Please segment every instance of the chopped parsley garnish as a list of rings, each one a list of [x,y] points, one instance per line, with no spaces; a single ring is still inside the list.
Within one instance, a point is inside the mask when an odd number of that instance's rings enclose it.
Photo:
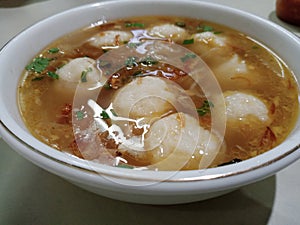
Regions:
[[[76,118],[77,120],[81,120],[85,118],[85,113],[84,112],[79,110],[80,111],[76,111],[75,116],[76,114]]]
[[[194,58],[197,56],[193,53],[186,53],[185,56],[184,56],[180,58],[182,62],[185,62],[189,59]]]
[[[132,57],[128,57],[125,62],[125,64],[128,68],[129,67],[137,66],[137,60],[136,62],[137,58],[133,56]]]
[[[207,100],[204,100],[203,104],[199,109],[198,107],[197,111],[200,116],[203,116],[207,114],[208,113],[210,113],[210,108],[215,106],[213,104],[213,103]]]
[[[256,45],[255,45],[251,47],[253,48],[251,49],[256,49],[260,48]]]
[[[215,31],[214,34],[219,34],[223,33],[223,31]]]
[[[51,61],[51,59],[43,57],[36,57],[34,60],[25,67],[26,70],[31,71],[38,73],[42,73],[47,67],[48,66],[50,61]]]
[[[178,21],[180,22],[175,22],[175,25],[179,27],[185,27],[187,25],[183,22],[182,22]]]
[[[214,31],[214,28],[210,26],[206,25],[198,25],[200,26],[196,26],[198,27],[196,28],[198,32],[201,32]]]
[[[107,83],[102,86],[106,89],[111,89],[112,88],[110,83]]]
[[[187,39],[183,41],[183,45],[192,44],[194,43],[194,39],[193,38],[191,39]]]
[[[87,76],[88,72],[91,72],[92,70],[93,69],[89,67],[87,70],[82,71],[81,76],[81,81],[82,83],[87,82]]]
[[[45,76],[37,76],[39,77],[35,77],[31,80],[34,81],[39,81],[45,78],[43,77]]]
[[[141,63],[142,64],[146,66],[150,66],[154,65],[158,63],[158,61],[153,58],[154,57],[148,56],[142,60]]]
[[[87,76],[86,78],[87,74],[87,71],[82,71],[81,76],[81,81],[82,83],[87,82]]]
[[[50,49],[47,51],[50,53],[58,53],[60,51],[59,48],[55,47]]]
[[[130,165],[126,164],[120,164],[116,165],[116,167],[129,169],[133,169],[134,167]]]
[[[215,34],[219,34],[224,32],[222,31],[216,31],[212,26],[206,25],[200,25],[196,27],[198,33],[199,32],[213,32]]]
[[[138,23],[134,22],[134,23],[129,22],[125,22],[125,27],[131,27],[144,28],[145,26],[146,25],[142,23]]]
[[[134,42],[130,42],[126,45],[130,48],[136,48],[143,43],[140,42],[134,43],[132,43]]]
[[[103,110],[100,115],[101,117],[101,119],[110,119],[109,115],[108,114],[105,110]],[[114,116],[118,116],[117,115],[112,109],[110,110]]]
[[[104,110],[103,110],[100,115],[102,119],[110,119],[110,118],[106,111]]]
[[[59,79],[59,75],[54,72],[50,71],[48,71],[47,74],[48,76],[54,79]]]

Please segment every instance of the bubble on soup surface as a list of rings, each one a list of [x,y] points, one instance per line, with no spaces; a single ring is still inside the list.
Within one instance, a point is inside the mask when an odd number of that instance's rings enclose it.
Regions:
[[[148,30],[148,33],[152,36],[157,36],[163,38],[170,38],[174,41],[183,40],[187,35],[187,33],[185,29],[172,24],[161,24],[163,25],[159,25],[155,26]]]
[[[112,45],[117,46],[121,45],[124,43],[129,41],[133,36],[130,32],[122,31],[116,31],[113,30],[109,31],[105,31],[101,32],[94,36],[89,40],[90,44],[96,47],[104,46],[108,45]]]
[[[191,169],[207,168],[214,160],[220,149],[220,140],[213,134],[209,131],[202,128],[196,118],[184,113],[175,113],[158,120],[153,123],[149,131],[146,135],[145,143],[145,147],[151,154],[151,164],[158,169],[169,170],[174,170],[183,168],[188,165],[190,170]]]

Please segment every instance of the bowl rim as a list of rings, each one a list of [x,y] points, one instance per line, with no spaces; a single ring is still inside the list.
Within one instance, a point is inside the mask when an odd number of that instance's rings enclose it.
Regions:
[[[277,162],[288,157],[290,159],[273,171],[275,172],[297,159],[300,155],[297,151],[300,147],[299,141],[291,146],[288,144],[281,144],[273,149],[271,151],[284,147],[288,147],[284,154],[274,157],[269,160],[263,160],[263,158],[267,158],[268,155],[272,155],[269,151],[259,156],[246,160],[237,164],[234,164],[217,168],[211,168],[204,171],[203,174],[199,174],[199,170],[185,171],[178,171],[183,176],[181,176],[166,180],[169,182],[196,181],[213,180],[226,177],[230,177],[247,173],[262,169],[269,165],[273,165]],[[130,0],[125,3],[121,1],[112,1],[93,3],[84,5],[67,10],[44,19],[30,26],[22,31],[5,44],[0,51],[0,57],[19,37],[23,35],[25,31],[41,26],[45,23],[59,17],[82,10],[87,10],[96,7],[101,7],[113,4],[130,4],[145,3],[144,1],[138,0]],[[285,32],[285,35],[292,41],[297,42],[299,46],[300,44],[298,37],[285,29],[269,21],[252,14],[236,9],[230,7],[208,2],[190,0],[183,3],[186,4],[195,4],[198,6],[212,7],[230,12],[246,18],[251,19],[269,26],[278,31]],[[25,140],[15,134],[15,130],[9,129],[10,125],[4,117],[0,117],[1,127],[0,132],[5,133],[1,136],[6,137],[11,136],[15,140],[30,148],[33,152],[40,154],[41,157],[46,157],[51,160],[61,163],[68,167],[80,169],[91,172],[91,170],[78,166],[82,163],[81,160],[75,162],[68,160],[64,161],[61,159],[56,158],[52,155],[46,154],[33,146]],[[145,173],[157,176],[157,171],[147,171],[129,170],[124,168],[108,167],[104,165],[101,169],[109,176],[116,176],[121,178],[136,179],[147,180],[144,175]],[[182,1],[176,0],[167,1],[155,0],[155,2],[163,4],[178,4]],[[134,171],[142,175],[136,177],[131,173]],[[234,173],[231,168],[235,168],[243,168],[243,170],[239,169]],[[172,173],[175,171],[160,171],[160,173]],[[290,158],[288,156],[294,155],[297,154],[297,158]],[[40,145],[47,149],[52,148],[47,146],[44,144],[46,146]],[[270,174],[270,172],[265,171],[264,175]],[[290,136],[292,136],[294,131],[291,132]],[[267,157],[259,157],[263,155]],[[113,168],[114,172],[110,171]],[[9,138],[3,138],[6,140]],[[296,142],[297,139],[293,140]]]

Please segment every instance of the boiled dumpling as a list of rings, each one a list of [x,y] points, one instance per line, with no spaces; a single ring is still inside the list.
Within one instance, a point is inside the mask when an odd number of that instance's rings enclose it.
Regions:
[[[148,30],[149,35],[157,37],[165,38],[169,38],[175,41],[183,40],[187,35],[187,33],[185,29],[180,27],[173,24],[164,24],[156,26],[155,26]]]
[[[249,69],[249,67],[245,61],[245,60],[241,59],[241,57],[236,54],[235,54],[227,60],[222,62],[214,67],[213,71],[221,86],[225,89],[230,86],[232,86],[233,81],[235,85],[241,88],[246,88],[250,86],[251,84],[253,85],[257,82],[254,78],[253,73],[255,73],[255,71],[251,69]]]
[[[220,74],[220,76],[224,76],[228,78],[229,79],[233,77],[234,77],[234,75],[248,72],[247,65],[245,61],[241,59],[240,58],[237,54],[234,54],[229,60],[224,63],[220,65],[215,69],[214,68],[215,73]]]
[[[195,51],[199,56],[203,58],[208,65],[212,68],[213,68],[218,65],[218,64],[223,63],[228,60],[232,53],[232,49],[228,43],[229,43],[228,38],[221,35],[223,34],[215,34],[212,32],[208,31],[206,32],[197,33],[191,36],[194,40],[194,45],[196,46]]]
[[[275,137],[271,127],[269,127],[272,122],[272,115],[269,111],[267,106],[262,99],[254,95],[237,91],[225,91],[226,116],[227,116],[225,139],[232,141],[227,141],[228,145],[232,145],[234,139],[234,144],[233,148],[235,148],[238,155],[237,154],[237,158],[243,158],[245,154],[242,154],[245,150],[249,155],[252,150],[254,155],[258,154],[257,153],[258,146],[260,149],[269,148],[272,146]]]
[[[240,92],[236,91],[232,92],[230,90],[223,94],[225,95],[226,113],[228,119],[239,120],[245,120],[248,116],[252,116],[263,122],[265,122],[269,120],[268,111],[268,109],[264,102],[257,97],[253,96],[253,95]]]
[[[209,45],[211,47],[222,47],[226,45],[226,38],[219,35],[214,34],[213,32],[207,31],[205,32],[198,33],[193,36],[194,40],[197,42],[204,43],[202,44]]]
[[[145,149],[151,152],[152,156],[151,164],[154,168],[166,170],[178,170],[188,165],[189,169],[207,168],[213,161],[220,149],[220,140],[210,132],[201,127],[196,118],[184,113],[175,113],[154,122],[146,136],[145,143]]]
[[[86,76],[84,82],[92,83],[99,82],[101,79],[101,72],[97,69],[95,60],[92,59],[87,57],[80,57],[82,58],[77,58],[73,59],[70,61],[65,65],[55,72],[59,75],[59,79],[64,81],[77,83],[82,82],[83,77],[82,76],[83,72],[85,74],[86,72]]]
[[[104,31],[99,33],[93,37],[89,40],[90,44],[96,47],[107,46],[118,46],[123,44],[129,41],[133,36],[130,32],[114,30],[109,30],[111,31]]]
[[[113,100],[113,106],[114,110],[118,116],[126,117],[136,119],[144,117],[147,118],[154,118],[159,117],[164,114],[174,109],[174,105],[177,97],[176,92],[176,88],[164,79],[162,78],[151,76],[147,76],[145,77],[140,77],[135,79],[131,82],[120,89],[116,94]]]
[[[83,57],[77,58],[71,60],[65,65],[57,70],[56,72],[59,76],[59,80],[55,80],[53,87],[55,92],[60,93],[66,97],[73,98],[76,89],[79,90],[78,88],[81,87],[80,93],[87,93],[83,96],[87,96],[91,94],[89,90],[94,90],[95,87],[103,85],[106,81],[106,77],[102,76],[102,72],[97,68],[95,60],[87,57]]]

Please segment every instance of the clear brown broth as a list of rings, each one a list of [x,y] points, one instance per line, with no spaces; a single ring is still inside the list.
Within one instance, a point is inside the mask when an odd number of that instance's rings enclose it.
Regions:
[[[90,45],[87,41],[90,37],[100,32],[108,30],[121,30],[142,29],[138,28],[127,27],[125,22],[133,22],[145,24],[143,29],[164,23],[175,24],[180,21],[184,23],[188,34],[199,33],[199,25],[213,28],[215,35],[227,38],[227,43],[225,47],[210,50],[215,47],[208,44],[200,47],[195,44],[187,44],[183,46],[199,55],[214,71],[223,91],[239,91],[252,94],[263,100],[269,110],[269,115],[272,120],[271,124],[258,126],[256,122],[251,124],[252,118],[248,118],[249,122],[239,125],[235,123],[228,122],[225,135],[226,149],[223,156],[216,159],[211,166],[213,167],[235,159],[244,160],[265,152],[282,142],[292,130],[298,117],[298,88],[292,71],[269,49],[262,44],[239,32],[224,26],[206,21],[190,18],[159,16],[147,16],[149,17],[130,18],[109,22],[102,25],[89,26],[62,37],[50,44],[36,56],[48,58],[55,58],[49,64],[44,72],[40,74],[25,70],[21,80],[18,93],[21,113],[28,128],[34,136],[43,142],[61,151],[66,151],[79,157],[83,157],[76,144],[71,121],[71,108],[73,97],[54,90],[55,80],[47,76],[40,80],[33,80],[48,71],[55,71],[69,60],[80,57],[88,57],[96,59],[106,52],[103,48]],[[235,76],[230,79],[226,79],[218,74],[217,66],[229,60],[234,54],[246,62],[250,69],[247,75]],[[183,87],[192,83],[187,74],[170,65],[160,63],[146,68],[147,72],[161,70],[160,76],[165,79],[164,72],[171,68],[174,76],[170,78]],[[126,68],[117,72],[127,81],[119,82],[117,88],[103,89],[101,96],[109,96],[99,98],[98,102],[104,109],[108,106],[116,90],[131,81],[134,71],[127,72]],[[129,165],[136,166],[147,166],[150,162],[137,159],[124,152],[122,156],[127,159]],[[199,124],[206,129],[210,129],[210,115],[199,116]],[[110,151],[113,157],[121,154],[113,143],[108,143]],[[200,107],[205,98],[193,98],[196,107]],[[60,48],[61,53],[49,53],[48,50],[54,47]],[[195,169],[194,164],[190,163],[185,169]],[[101,141],[107,141],[103,135]],[[114,81],[111,77],[109,85]],[[177,44],[183,44],[181,39]],[[135,72],[141,69],[137,67]]]

